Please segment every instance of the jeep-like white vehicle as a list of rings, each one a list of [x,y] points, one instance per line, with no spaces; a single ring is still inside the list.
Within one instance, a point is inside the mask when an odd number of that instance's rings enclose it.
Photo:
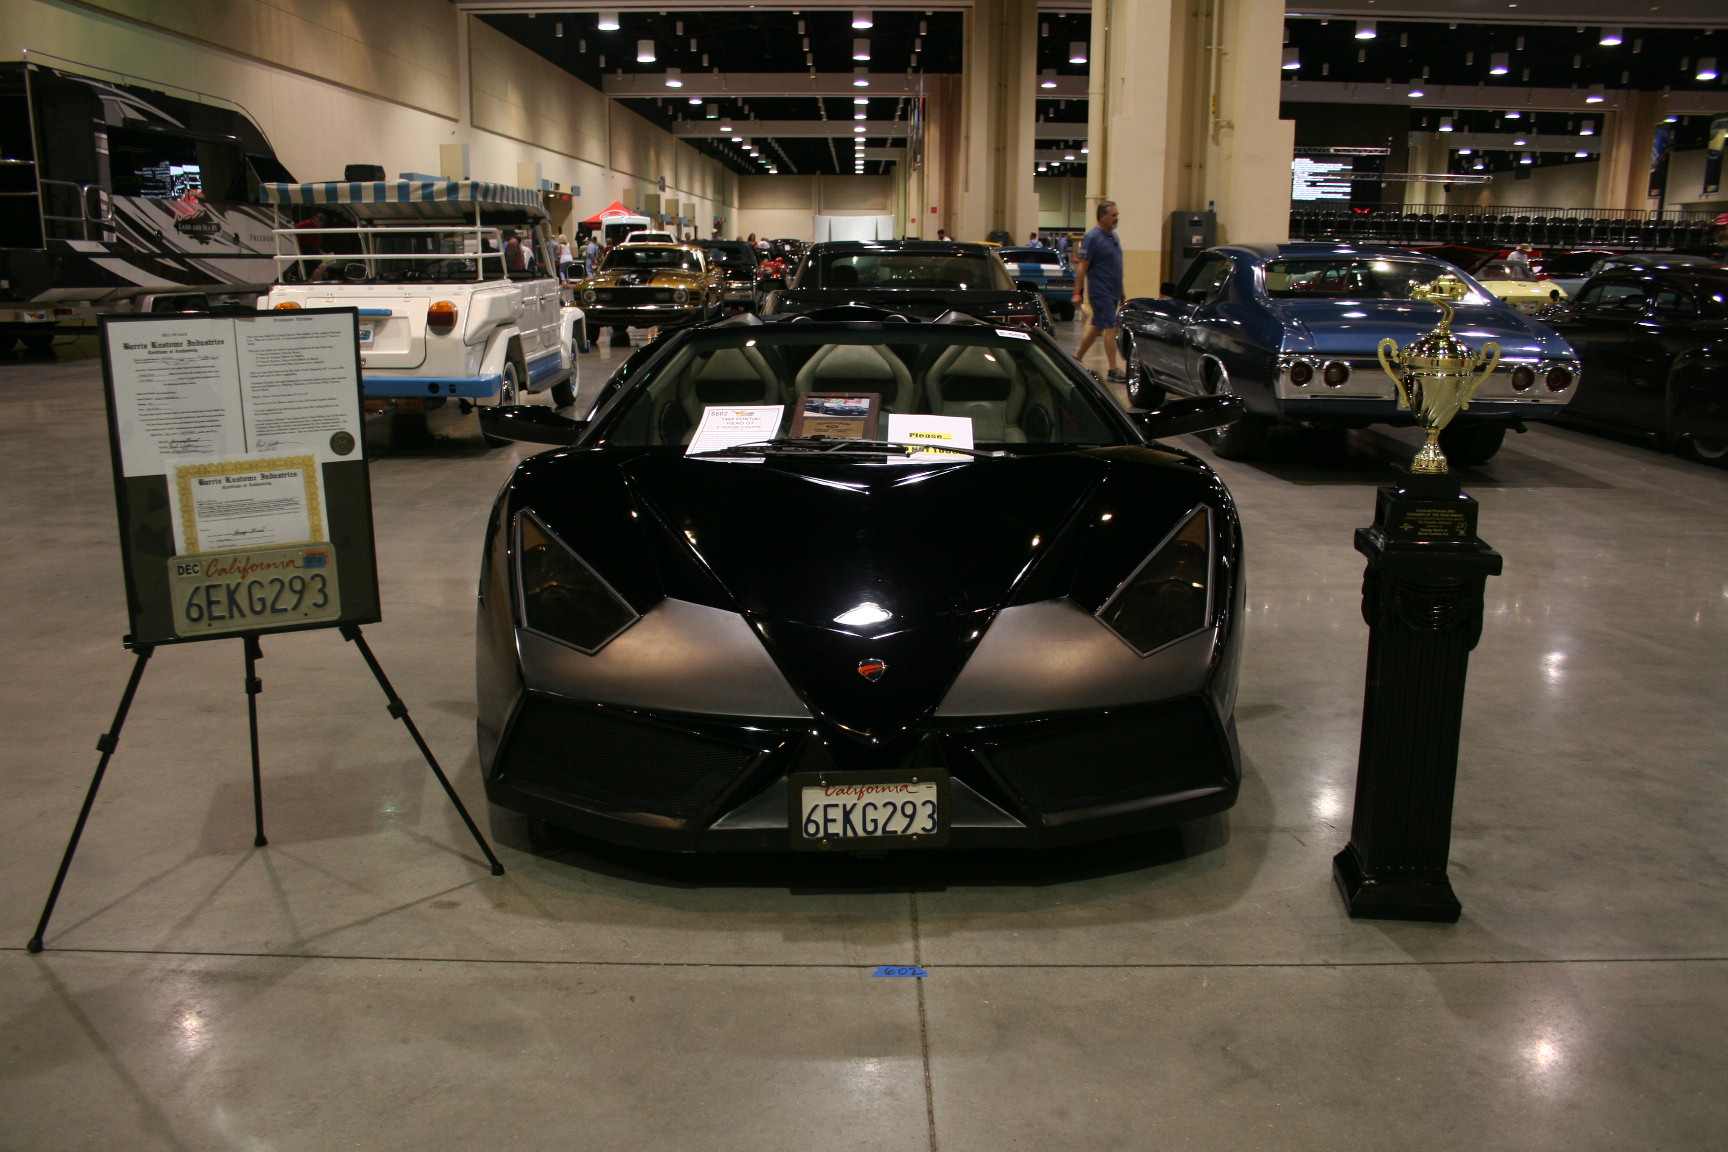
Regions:
[[[585,341],[582,311],[565,300],[545,212],[537,191],[497,184],[416,177],[395,181],[260,185],[261,200],[276,207],[276,281],[260,308],[357,307],[358,334],[363,391],[368,411],[420,412],[455,402],[465,415],[478,405],[520,404],[523,394],[550,391],[555,405],[572,404],[579,373],[577,351]]]

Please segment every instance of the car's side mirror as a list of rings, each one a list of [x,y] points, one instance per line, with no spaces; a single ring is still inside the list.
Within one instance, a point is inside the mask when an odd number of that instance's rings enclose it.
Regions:
[[[1177,292],[1177,285],[1173,282],[1161,282],[1160,289],[1161,295],[1167,298],[1174,298]]]
[[[508,440],[566,446],[573,443],[587,429],[587,422],[572,420],[547,407],[526,405],[504,405],[500,406],[483,406],[478,409],[480,428],[485,435]]]
[[[1160,438],[1206,430],[1231,423],[1247,412],[1245,402],[1240,397],[1224,395],[1169,397],[1159,409],[1133,415],[1148,438]]]

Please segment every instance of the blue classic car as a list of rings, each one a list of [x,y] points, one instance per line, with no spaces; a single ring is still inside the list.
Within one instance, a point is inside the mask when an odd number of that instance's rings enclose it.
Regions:
[[[1074,287],[1074,273],[1062,254],[1056,250],[1038,247],[1005,247],[998,251],[1014,281],[1030,281],[1042,294],[1053,314],[1064,321],[1074,319],[1074,304],[1072,298]]]
[[[1436,305],[1411,299],[1412,291],[1444,274],[1460,278],[1470,293],[1457,303],[1453,331],[1475,348],[1491,340],[1501,345],[1501,360],[1462,414],[1442,432],[1441,447],[1455,465],[1480,464],[1495,455],[1508,428],[1555,417],[1577,391],[1580,361],[1571,346],[1551,328],[1504,305],[1456,266],[1397,248],[1290,242],[1282,245],[1230,245],[1205,251],[1178,284],[1163,284],[1164,298],[1133,298],[1124,303],[1118,336],[1127,366],[1130,401],[1138,408],[1156,408],[1166,394],[1235,394],[1245,399],[1248,414],[1212,434],[1214,451],[1228,459],[1249,459],[1262,452],[1269,429],[1278,423],[1355,428],[1376,424],[1411,425],[1412,413],[1399,410],[1394,384],[1377,363],[1379,341],[1391,336],[1401,347],[1434,327],[1441,313]]]

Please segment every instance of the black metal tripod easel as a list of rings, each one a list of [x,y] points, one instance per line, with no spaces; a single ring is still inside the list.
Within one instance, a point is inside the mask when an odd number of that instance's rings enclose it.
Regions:
[[[106,771],[119,742],[120,734],[146,667],[156,648],[152,645],[132,646],[136,660],[109,730],[98,739],[97,748],[101,754],[34,934],[27,944],[28,952],[41,953],[46,931]],[[344,640],[353,642],[386,696],[388,715],[403,722],[436,778],[490,864],[492,875],[502,875],[505,870],[458,796],[367,643],[358,625],[344,624],[339,627]],[[245,689],[247,698],[255,824],[255,847],[267,845],[263,823],[257,697],[262,690],[262,680],[257,676],[256,663],[263,655],[257,634],[242,635],[246,666]]]

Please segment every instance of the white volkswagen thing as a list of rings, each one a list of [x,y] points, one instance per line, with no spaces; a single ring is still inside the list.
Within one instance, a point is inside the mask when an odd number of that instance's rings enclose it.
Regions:
[[[559,407],[573,403],[584,333],[582,310],[565,301],[548,222],[538,191],[492,183],[414,177],[390,181],[260,185],[260,199],[277,210],[275,282],[261,308],[357,307],[362,381],[367,410],[417,413],[455,403],[465,415],[477,406],[521,403],[525,393],[549,392]]]

